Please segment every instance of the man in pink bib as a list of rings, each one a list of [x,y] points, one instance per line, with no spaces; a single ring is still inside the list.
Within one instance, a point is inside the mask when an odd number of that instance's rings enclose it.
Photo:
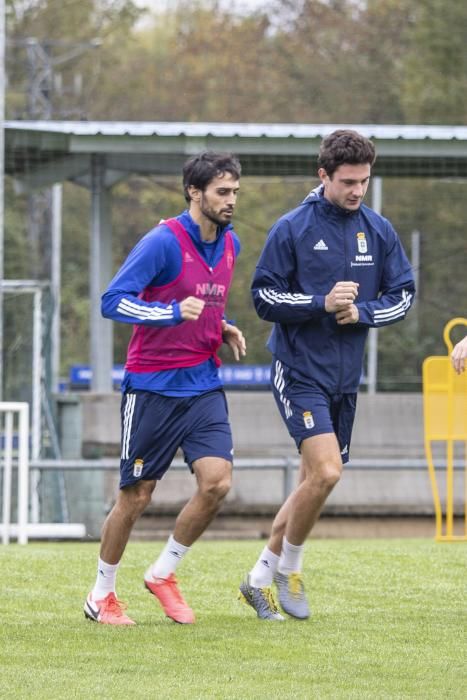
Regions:
[[[83,605],[87,619],[106,624],[123,625],[136,624],[125,613],[125,606],[116,596],[116,574],[133,526],[150,501],[157,483],[167,471],[178,449],[182,449],[186,463],[196,478],[197,489],[176,519],[174,531],[160,555],[144,574],[144,585],[159,601],[166,615],[177,622],[187,624],[195,622],[195,615],[180,593],[175,576],[176,567],[214,518],[231,484],[233,446],[226,401],[218,371],[220,363],[217,352],[223,341],[229,345],[237,361],[246,353],[245,338],[238,328],[225,320],[225,308],[240,242],[231,225],[239,188],[241,170],[239,161],[230,154],[204,152],[187,161],[183,169],[183,186],[188,209],[175,218],[162,221],[137,243],[102,297],[102,313],[106,318],[134,325],[122,385],[120,490],[116,501],[103,526],[96,582]]]

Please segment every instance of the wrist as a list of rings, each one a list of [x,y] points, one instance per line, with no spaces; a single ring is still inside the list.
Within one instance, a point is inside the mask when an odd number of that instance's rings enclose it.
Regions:
[[[181,313],[180,306],[178,302],[172,302],[173,316],[175,323],[181,323],[183,320]]]

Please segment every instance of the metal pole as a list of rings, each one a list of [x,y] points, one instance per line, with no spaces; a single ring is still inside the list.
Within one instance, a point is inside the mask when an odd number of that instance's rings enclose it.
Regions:
[[[5,429],[4,438],[5,442],[4,455],[3,493],[3,523],[2,544],[9,544],[11,519],[11,501],[12,479],[12,463],[13,441],[13,412],[8,410],[5,414]]]
[[[29,449],[28,445],[29,429],[29,405],[26,403],[21,405],[19,412],[19,437],[18,460],[18,533],[17,538],[18,544],[27,544],[28,540],[28,511],[29,489]]]
[[[62,229],[62,196],[63,188],[61,184],[55,184],[52,189],[52,247],[51,270],[51,286],[53,309],[51,339],[52,391],[59,391],[60,364],[60,317],[61,277],[61,251]]]
[[[13,445],[14,413],[18,413],[18,473],[17,539],[19,544],[27,544],[28,536],[29,462],[29,404],[25,402],[0,402],[0,414],[5,414],[6,418],[5,435],[6,442],[4,464],[4,489],[5,483],[11,487]],[[10,534],[13,530],[10,521],[10,513],[3,512],[2,539],[4,544],[8,544]],[[7,498],[5,510],[9,511],[11,503]],[[3,502],[5,507],[5,497]]]
[[[412,264],[415,283],[416,288],[418,288],[419,280],[420,256],[420,233],[418,230],[414,230],[411,235],[411,264]],[[417,298],[415,296],[414,304],[418,303],[417,302]]]
[[[41,450],[41,414],[42,372],[42,331],[41,327],[42,311],[42,291],[38,288],[34,293],[33,348],[33,362],[32,381],[33,385],[32,396],[31,425],[31,458],[35,460],[39,459]],[[34,470],[31,475],[31,522],[36,523],[40,522],[40,507],[39,490],[40,474],[39,470]]]
[[[33,313],[33,362],[32,381],[33,385],[32,398],[32,408],[31,455],[33,460],[40,458],[41,444],[41,418],[42,364],[42,331],[41,327],[42,313],[42,293],[41,289],[34,290]]]
[[[377,387],[378,359],[378,332],[376,328],[370,328],[369,332],[368,343],[367,366],[367,385],[369,394],[375,394]],[[372,209],[376,212],[380,214],[382,210],[382,177],[374,177],[372,180]]]
[[[419,280],[420,258],[420,233],[418,230],[414,230],[411,235],[411,263],[413,271],[415,283],[415,288],[418,293],[419,290]],[[417,296],[416,294],[411,312],[411,318],[415,333],[418,334],[419,327],[418,318],[418,307]]]
[[[0,283],[4,280],[4,183],[5,161],[4,132],[5,104],[5,4],[4,0],[0,0]],[[3,397],[3,347],[4,343],[3,328],[3,289],[1,283],[0,285],[0,402]]]
[[[90,315],[90,355],[92,374],[91,387],[92,391],[104,393],[112,393],[112,375],[113,355],[112,334],[113,330],[111,321],[102,318],[100,308],[100,299],[106,284],[111,280],[112,259],[109,190],[105,185],[105,159],[99,155],[93,155],[91,169],[91,221],[90,232],[91,236],[90,247],[90,298],[91,302]]]

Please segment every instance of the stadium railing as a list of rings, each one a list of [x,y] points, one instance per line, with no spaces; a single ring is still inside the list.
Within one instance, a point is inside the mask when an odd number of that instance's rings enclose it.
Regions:
[[[45,538],[81,538],[85,536],[85,526],[80,523],[29,523],[29,487],[31,470],[42,468],[29,459],[29,404],[25,402],[0,402],[0,416],[2,424],[0,430],[2,438],[0,466],[2,470],[2,521],[0,525],[0,531],[2,544],[9,544],[11,537],[17,538],[18,544],[27,544],[30,537]],[[17,471],[17,523],[12,523],[13,469]]]
[[[239,457],[234,459],[234,466],[236,470],[257,470],[264,469],[283,471],[283,496],[285,500],[293,488],[295,470],[299,468],[300,460],[299,456],[280,456],[278,457]],[[41,470],[94,470],[113,471],[119,469],[120,463],[118,458],[103,458],[99,459],[44,459],[31,461],[30,468]],[[404,470],[427,470],[425,458],[357,458],[350,461],[346,466],[346,471],[355,469],[372,471],[381,469]],[[186,464],[183,459],[174,459],[170,469],[186,469]],[[463,460],[454,460],[454,468],[458,470],[463,468],[464,464]]]

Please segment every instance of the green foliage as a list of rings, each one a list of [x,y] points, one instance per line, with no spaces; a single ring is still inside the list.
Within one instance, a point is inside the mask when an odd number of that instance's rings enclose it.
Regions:
[[[5,201],[4,238],[4,265],[7,279],[26,279],[28,276],[28,261],[29,257],[28,252],[26,222],[26,203],[24,198],[16,197],[14,191],[12,180],[5,177],[5,191],[4,195]]]
[[[465,262],[467,253],[467,243],[465,232],[467,223],[464,204],[465,183],[438,179],[413,179],[407,180],[385,179],[383,188],[384,214],[390,219],[398,232],[409,255],[411,248],[411,233],[416,230],[420,232],[420,267],[417,271],[419,278],[415,307],[411,311],[405,321],[379,330],[380,390],[419,390],[422,360],[429,355],[444,355],[447,351],[442,337],[445,324],[454,316],[465,316],[467,312],[463,302],[466,292]]]
[[[314,614],[309,621],[263,622],[236,599],[239,581],[252,566],[263,545],[259,542],[198,542],[178,570],[182,589],[198,617],[195,626],[176,625],[165,618],[157,603],[143,588],[141,574],[163,545],[130,542],[119,572],[118,596],[129,602],[129,613],[137,622],[136,627],[117,629],[85,621],[82,611],[83,601],[94,580],[98,549],[97,544],[31,544],[24,548],[14,544],[0,549],[2,577],[0,647],[0,696],[5,700],[29,698],[52,700],[66,697],[149,698],[241,700],[315,698],[334,700],[387,698],[458,699],[465,698],[465,639],[463,617],[465,586],[465,551],[463,545],[444,545],[425,540],[321,540],[309,545],[306,557],[305,579]]]
[[[442,0],[426,0],[414,3],[412,21],[411,42],[405,59],[405,75],[402,82],[402,103],[408,121],[431,124],[465,124],[467,117],[467,106],[465,98],[467,87],[467,5],[462,2],[451,2],[447,3]]]
[[[111,70],[115,54],[128,37],[130,30],[142,13],[132,0],[84,0],[68,2],[61,0],[7,0],[6,19],[8,43],[7,64],[9,78],[6,97],[6,113],[9,118],[44,118],[44,103],[51,107],[51,118],[82,118],[87,115],[95,98],[95,94],[100,92],[102,85],[99,76]]]
[[[7,17],[10,73],[7,111],[18,113],[20,95],[14,84],[26,80],[27,64],[25,47],[15,42],[34,36],[47,50],[63,80],[63,91],[54,89],[52,99],[56,116],[72,108],[92,119],[151,120],[364,123],[464,123],[467,64],[467,4],[460,2],[445,3],[441,0],[342,0],[330,2],[323,0],[278,0],[256,13],[238,14],[224,3],[180,0],[166,5],[166,11],[153,16],[151,24],[136,24],[142,13],[131,0],[84,0],[70,3],[59,0],[7,0]],[[74,60],[61,60],[73,44],[91,42],[98,38],[100,47],[81,51]],[[79,73],[85,78],[81,95],[72,95],[73,76]]]
[[[203,120],[232,121],[244,121],[248,112],[250,120],[271,121],[271,105],[267,95],[270,78],[268,67],[270,62],[264,55],[263,47],[267,47],[266,35],[268,24],[264,17],[239,19],[218,7],[209,9],[201,3],[181,3],[176,4],[164,15],[160,15],[152,28],[139,31],[123,55],[121,45],[115,46],[112,58],[114,71],[118,72],[119,80],[107,85],[107,89],[98,95],[89,115],[95,118],[189,121]]]

